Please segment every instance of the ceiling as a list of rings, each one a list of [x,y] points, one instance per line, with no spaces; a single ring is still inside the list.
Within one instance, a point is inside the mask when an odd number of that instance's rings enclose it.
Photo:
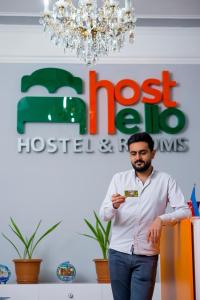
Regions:
[[[200,27],[200,0],[133,0],[134,5],[137,19],[136,26],[154,26],[159,27],[163,26],[168,27]],[[0,0],[0,25],[39,25],[39,18],[43,11],[43,0]],[[122,8],[124,5],[124,0],[118,0]],[[97,0],[100,7],[103,0]],[[50,0],[51,4],[57,0]],[[78,0],[71,0],[76,4]]]
[[[134,4],[137,20],[136,24],[137,34],[137,43],[133,49],[128,47],[118,54],[115,55],[114,59],[109,59],[105,63],[125,63],[152,62],[159,63],[164,60],[167,62],[190,63],[195,63],[200,61],[199,53],[200,45],[200,0],[132,0]],[[30,61],[53,62],[61,62],[66,61],[66,57],[61,50],[49,45],[49,39],[44,39],[39,19],[43,11],[43,0],[0,0],[0,34],[2,42],[0,49],[0,60],[4,62],[25,62]],[[73,55],[68,55],[68,62],[72,62]],[[122,8],[125,0],[119,0]],[[103,0],[97,0],[100,7]],[[76,4],[78,0],[71,0]],[[73,62],[77,62],[75,56]],[[57,0],[49,0],[52,2]],[[33,26],[25,26],[27,25],[35,25]]]
[[[160,18],[193,19],[200,19],[200,0],[139,0],[135,0],[134,4],[136,11],[137,16],[140,18]],[[0,0],[0,16],[39,16],[43,9],[43,0]],[[122,6],[125,0],[120,0]]]

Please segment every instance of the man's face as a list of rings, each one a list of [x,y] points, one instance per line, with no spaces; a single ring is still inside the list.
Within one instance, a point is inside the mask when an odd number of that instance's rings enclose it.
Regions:
[[[155,155],[155,150],[151,151],[149,148],[148,144],[145,142],[137,142],[130,144],[129,148],[130,156],[131,163],[136,172],[141,173],[145,172],[151,165],[151,162]]]

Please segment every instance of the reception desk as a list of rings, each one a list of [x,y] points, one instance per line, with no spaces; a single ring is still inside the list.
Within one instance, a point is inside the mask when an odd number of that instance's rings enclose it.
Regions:
[[[173,226],[164,226],[161,239],[160,270],[161,276],[161,300],[200,300],[200,292],[199,288],[200,280],[200,248],[199,244],[200,238],[200,218],[192,218],[192,220],[184,220]]]

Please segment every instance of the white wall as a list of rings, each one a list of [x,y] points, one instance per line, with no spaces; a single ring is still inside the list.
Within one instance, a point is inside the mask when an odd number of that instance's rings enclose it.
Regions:
[[[89,282],[95,280],[95,273],[92,259],[101,255],[95,242],[79,235],[80,232],[88,232],[83,219],[88,218],[93,221],[93,211],[98,209],[105,195],[110,179],[115,172],[130,168],[128,154],[116,152],[112,154],[103,154],[98,152],[91,154],[84,153],[80,154],[71,152],[67,154],[60,152],[55,154],[43,153],[18,154],[17,149],[17,139],[20,135],[16,132],[16,104],[23,95],[20,91],[20,81],[22,76],[30,74],[37,69],[45,67],[61,67],[82,78],[85,82],[85,91],[82,97],[88,103],[88,68],[80,64],[42,63],[40,58],[40,63],[31,63],[29,59],[28,63],[8,63],[8,59],[0,65],[1,106],[0,131],[1,142],[0,153],[0,180],[1,184],[0,195],[1,202],[0,217],[1,232],[10,235],[8,225],[9,217],[13,216],[25,232],[30,232],[39,220],[43,220],[43,228],[63,219],[61,226],[38,247],[36,255],[43,258],[41,277],[42,281],[56,281],[55,269],[61,261],[70,260],[77,269],[77,281]],[[115,83],[121,79],[128,78],[141,82],[148,77],[160,77],[162,69],[169,70],[179,85],[174,91],[173,96],[180,104],[180,109],[187,115],[188,123],[186,128],[180,135],[189,139],[189,151],[185,153],[158,153],[154,163],[156,168],[168,172],[174,176],[180,184],[187,199],[189,199],[193,184],[197,182],[197,197],[199,197],[199,190],[198,185],[200,181],[198,156],[199,152],[199,82],[200,66],[193,64],[167,64],[163,58],[163,63],[151,64],[150,59],[148,64],[116,64],[106,65],[100,64],[92,68],[98,72],[100,79],[108,79]],[[27,124],[24,137],[31,137],[40,136],[45,138],[52,137],[78,137],[78,127],[65,124]],[[100,112],[100,133],[91,139],[96,143],[99,138],[107,136],[105,127],[107,120],[105,92],[101,91],[99,108]],[[0,262],[9,265],[13,270],[11,261],[15,256],[15,252],[4,239],[0,237],[0,245],[1,251]],[[40,87],[34,87],[26,94],[33,96],[48,96],[47,90]],[[61,88],[56,95],[76,95],[70,88]],[[139,104],[133,107],[143,113],[143,106]],[[173,52],[169,56],[173,60]],[[161,137],[170,137],[166,134]],[[12,55],[11,61],[15,61]],[[122,136],[119,132],[116,136]],[[115,141],[116,137],[111,138]]]

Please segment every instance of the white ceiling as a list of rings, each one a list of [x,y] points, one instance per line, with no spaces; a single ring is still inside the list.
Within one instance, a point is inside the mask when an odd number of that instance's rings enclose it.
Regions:
[[[191,19],[196,18],[200,19],[200,0],[139,0],[134,0],[135,7],[137,16],[141,18],[172,18]],[[7,16],[39,16],[43,9],[43,0],[0,0],[0,15]],[[124,1],[120,0],[122,5]]]

